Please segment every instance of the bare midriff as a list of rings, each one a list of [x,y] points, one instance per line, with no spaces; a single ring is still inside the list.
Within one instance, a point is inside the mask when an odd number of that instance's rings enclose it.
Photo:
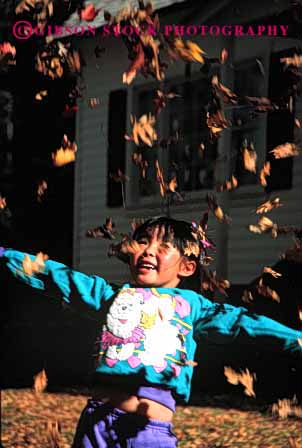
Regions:
[[[135,413],[139,415],[144,416],[150,419],[166,422],[172,422],[173,416],[173,411],[167,407],[153,400],[146,398],[138,397],[135,395],[130,395],[123,393],[112,392],[103,394],[98,392],[94,394],[93,399],[100,400],[104,402],[112,405],[112,407],[117,408],[128,413]]]

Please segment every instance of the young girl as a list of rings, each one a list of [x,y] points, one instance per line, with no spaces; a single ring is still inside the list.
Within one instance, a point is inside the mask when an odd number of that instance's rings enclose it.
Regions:
[[[127,246],[131,278],[130,282],[115,289],[103,279],[97,276],[90,276],[72,270],[60,263],[46,260],[42,270],[31,275],[24,273],[23,263],[25,254],[10,249],[2,250],[2,255],[7,261],[7,266],[16,277],[47,295],[64,301],[81,311],[85,310],[99,322],[100,331],[94,384],[96,385],[94,393],[81,415],[72,448],[119,447],[146,448],[175,447],[178,443],[172,431],[172,422],[176,399],[188,401],[197,341],[203,336],[222,342],[242,334],[254,338],[261,335],[269,341],[273,337],[283,344],[284,349],[301,356],[302,350],[300,343],[302,333],[263,316],[249,314],[245,308],[211,302],[185,284],[192,279],[200,285],[198,264],[208,242],[195,226],[185,222],[162,217],[145,222],[134,232],[133,239]]]

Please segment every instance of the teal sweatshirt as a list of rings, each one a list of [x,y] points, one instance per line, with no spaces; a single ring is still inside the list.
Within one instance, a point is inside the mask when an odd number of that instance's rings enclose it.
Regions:
[[[261,335],[261,342],[271,342],[272,338],[282,344],[282,349],[302,357],[302,332],[287,327],[267,317],[250,313],[245,308],[212,302],[196,292],[175,288],[140,288],[127,283],[118,288],[114,288],[103,278],[93,275],[87,275],[69,268],[63,264],[51,260],[45,261],[45,267],[41,273],[30,275],[25,274],[22,263],[26,254],[18,251],[8,249],[3,251],[3,256],[9,269],[15,277],[46,295],[65,302],[81,313],[86,312],[99,323],[99,335],[95,371],[100,379],[109,376],[117,384],[126,380],[131,384],[160,386],[171,390],[176,398],[189,400],[194,357],[198,341],[202,337],[207,337],[215,343],[224,343],[232,340],[241,334],[251,341]],[[30,259],[36,259],[31,254]]]

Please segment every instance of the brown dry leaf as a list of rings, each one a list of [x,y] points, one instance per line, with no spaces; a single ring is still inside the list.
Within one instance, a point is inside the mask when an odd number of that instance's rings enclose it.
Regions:
[[[280,145],[274,148],[270,153],[274,153],[273,154],[275,158],[276,159],[284,158],[288,157],[295,156],[299,155],[299,150],[297,146],[293,143],[288,143],[287,141],[287,143]]]
[[[64,134],[62,142],[62,146],[54,153],[52,153],[52,157],[54,165],[58,167],[60,167],[72,162],[75,161],[75,154],[77,150],[77,146],[75,142],[71,143],[68,138],[66,134]]]
[[[150,114],[148,115],[145,114],[140,117],[138,121],[135,116],[131,115],[130,120],[131,118],[132,132],[132,136],[125,135],[125,138],[129,140],[133,140],[136,145],[144,144],[150,147],[154,146],[153,145],[155,140],[157,140],[157,134],[154,128],[155,122],[155,117]]]
[[[93,109],[99,106],[100,104],[100,99],[96,97],[91,97],[93,98],[89,98],[88,103],[89,107]]]
[[[39,91],[35,96],[35,99],[39,101],[40,101],[45,97],[49,94],[48,93],[47,90],[41,90],[43,91]]]
[[[37,193],[37,198],[38,202],[40,202],[42,201],[42,197],[47,189],[47,182],[44,180],[43,180],[39,183]]]
[[[282,276],[282,274],[276,271],[275,271],[269,267],[264,267],[263,272],[266,273],[267,273],[271,274],[274,278],[278,278]]]
[[[34,376],[34,382],[33,387],[36,394],[40,394],[40,393],[44,392],[47,386],[48,381],[45,369],[44,369],[38,373],[38,374]]]
[[[225,289],[227,289],[231,286],[229,281],[225,279],[221,279],[217,278],[216,273],[216,271],[212,272],[213,271],[206,271],[204,270],[203,276],[201,284],[202,288],[207,291],[208,290],[213,292],[217,289],[220,292],[226,295]]]
[[[262,277],[259,280],[259,282],[256,289],[259,294],[267,298],[269,298],[276,302],[280,303],[280,297],[277,292],[273,290],[268,286],[264,285]]]
[[[298,67],[302,66],[302,55],[295,54],[291,57],[284,57],[279,60],[287,66],[293,65],[292,66]]]
[[[301,308],[299,305],[298,307],[298,316],[300,321],[302,322],[302,305]]]
[[[289,437],[288,441],[289,443],[289,448],[301,448],[301,446],[297,439],[294,437]]]
[[[220,63],[223,64],[225,63],[228,58],[228,53],[227,49],[223,48],[220,54]]]
[[[228,103],[235,104],[237,103],[238,97],[235,93],[221,83],[220,83],[217,74],[212,77],[211,83],[213,88],[219,92],[222,96],[223,101],[228,104]]]
[[[198,243],[190,242],[188,242],[186,247],[184,250],[184,255],[188,256],[193,255],[196,257],[198,257],[200,253],[200,249]]]
[[[1,193],[0,196],[0,209],[2,209],[6,208],[7,204],[6,203],[6,198],[1,196]]]
[[[246,141],[243,148],[242,148],[244,168],[249,171],[255,173],[256,173],[257,154],[254,148],[252,143],[248,146]]]
[[[268,186],[267,185],[266,177],[270,176],[270,163],[268,160],[266,163],[265,161],[263,168],[260,170],[259,177],[260,184],[264,187]]]
[[[227,180],[224,182],[220,184],[217,184],[215,188],[217,192],[230,191],[237,188],[238,186],[238,181],[234,175],[232,175],[231,178],[231,180]]]
[[[45,268],[45,264],[44,262],[49,258],[48,255],[44,254],[40,251],[36,256],[36,258],[32,261],[29,255],[25,255],[25,256],[22,262],[23,272],[28,275],[30,276],[36,273],[42,272]]]
[[[290,416],[293,416],[302,417],[302,406],[297,406],[297,401],[295,397],[292,400],[288,399],[282,399],[280,400],[272,406],[272,415],[278,417],[282,419],[286,419]]]
[[[280,201],[279,197],[276,197],[276,198],[266,201],[256,208],[256,214],[266,213],[269,212],[274,209],[283,206],[283,205]]]
[[[218,204],[217,200],[215,196],[211,194],[207,194],[206,198],[208,205],[209,209],[211,210],[218,221],[229,224],[231,223],[231,219],[222,209]]]
[[[264,233],[268,233],[266,232],[277,230],[277,225],[272,221],[268,218],[264,216],[262,216],[256,225],[249,225],[249,230],[254,233],[260,233],[258,234]]]
[[[197,44],[191,41],[183,41],[180,37],[176,37],[173,42],[173,46],[171,56],[175,58],[180,58],[188,62],[198,62],[204,64],[205,60],[203,56],[205,53]]]
[[[294,122],[296,127],[300,129],[301,127],[301,121],[297,118],[295,118]]]
[[[46,429],[46,433],[49,446],[47,447],[52,448],[60,448],[60,442],[61,426],[59,422],[57,421],[52,421],[48,420],[47,422]]]
[[[213,138],[217,138],[224,129],[228,128],[231,124],[225,117],[225,116],[222,110],[219,110],[211,115],[208,111],[207,113],[207,117],[206,122],[211,134],[212,139]]]
[[[250,373],[248,369],[244,371],[240,371],[240,374],[235,371],[230,367],[224,367],[224,373],[229,383],[235,385],[241,384],[245,387],[244,392],[247,396],[251,396],[256,397],[256,395],[253,388],[254,386],[254,380],[256,379],[256,375],[254,373]]]
[[[243,302],[248,303],[252,302],[254,299],[252,294],[251,291],[245,289],[243,292],[243,294],[241,298]]]
[[[158,160],[155,161],[156,175],[156,179],[159,184],[160,188],[160,193],[162,197],[164,197],[167,191],[167,186],[164,180],[163,174],[163,170],[160,166]]]
[[[146,177],[146,173],[148,166],[148,162],[145,160],[143,158],[141,153],[133,153],[132,155],[132,159],[135,165],[139,167],[141,176],[144,180]]]

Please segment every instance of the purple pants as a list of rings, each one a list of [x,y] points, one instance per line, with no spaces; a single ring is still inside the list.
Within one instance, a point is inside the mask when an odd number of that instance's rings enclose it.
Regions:
[[[175,435],[172,431],[172,423],[164,422],[155,420],[151,420],[146,417],[134,414],[124,412],[100,401],[89,400],[81,415],[72,448],[175,448],[177,445],[177,439]]]

